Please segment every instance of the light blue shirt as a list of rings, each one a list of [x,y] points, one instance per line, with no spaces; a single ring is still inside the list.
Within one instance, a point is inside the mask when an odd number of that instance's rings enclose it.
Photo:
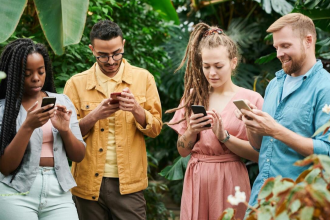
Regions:
[[[0,181],[8,186],[13,188],[21,193],[29,191],[39,171],[39,164],[43,139],[43,135],[42,128],[40,127],[34,130],[31,136],[23,158],[21,167],[15,177],[11,182],[12,174],[5,176],[0,171]],[[58,130],[52,126],[54,161],[54,165],[56,176],[61,187],[66,192],[77,185],[71,173],[66,154],[65,146]],[[76,138],[85,145],[81,133],[77,119],[75,108],[70,99],[66,95],[47,92],[49,97],[56,97],[56,104],[66,105],[67,109],[72,110],[72,113],[70,121],[70,127],[71,131]],[[17,132],[27,117],[27,112],[21,104],[19,113],[16,122]],[[2,124],[5,107],[5,99],[0,99],[0,131],[2,128]]]
[[[323,67],[322,63],[318,60],[314,66],[309,70],[287,95],[284,99],[281,100],[284,81],[287,76],[283,70],[278,71],[275,78],[270,82],[266,90],[263,107],[263,111],[268,113],[280,124],[298,134],[304,137],[311,137],[315,131],[329,120],[330,116],[321,111],[325,104],[330,104],[330,75]],[[249,203],[252,206],[256,204],[259,191],[267,178],[279,176],[290,178],[294,180],[298,177],[300,173],[307,169],[310,166],[301,167],[292,165],[293,163],[306,157],[304,157],[283,143],[269,136],[263,136],[259,157],[259,174],[254,182]],[[330,147],[330,142],[328,139],[330,132],[329,130],[325,135],[320,134],[313,138],[313,142],[314,154],[318,154],[329,155]]]

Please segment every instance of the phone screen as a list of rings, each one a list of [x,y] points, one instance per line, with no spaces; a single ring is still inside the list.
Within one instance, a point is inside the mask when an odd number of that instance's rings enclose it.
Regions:
[[[205,117],[207,115],[206,111],[204,107],[205,106],[196,105],[192,105],[191,107],[194,114],[196,114],[203,113]],[[208,124],[203,127],[211,127],[211,124]]]
[[[56,99],[55,97],[43,97],[41,107],[42,107],[46,106],[50,104],[54,104],[54,106],[48,109],[43,111],[44,112],[48,111],[54,108],[55,107]]]

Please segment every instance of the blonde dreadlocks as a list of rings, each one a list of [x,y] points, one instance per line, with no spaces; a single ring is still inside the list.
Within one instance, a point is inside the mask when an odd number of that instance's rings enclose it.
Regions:
[[[173,123],[167,124],[172,125],[177,124],[185,120],[189,121],[188,120],[191,113],[191,105],[203,105],[208,110],[209,102],[210,86],[203,72],[202,60],[201,55],[201,50],[204,48],[215,48],[220,46],[224,46],[227,48],[230,60],[236,57],[239,58],[238,49],[234,41],[224,34],[222,30],[217,27],[212,26],[212,27],[204,23],[198,23],[194,28],[190,36],[189,40],[184,57],[179,66],[175,72],[182,68],[187,60],[186,70],[184,78],[184,93],[182,97],[180,102],[184,102],[180,107],[168,110],[164,113],[171,113],[183,108],[185,108],[185,118]]]

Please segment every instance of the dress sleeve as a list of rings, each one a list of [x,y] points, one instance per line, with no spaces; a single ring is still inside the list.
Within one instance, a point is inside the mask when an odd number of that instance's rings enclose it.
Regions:
[[[187,129],[187,121],[185,120],[177,124],[176,125],[175,123],[179,121],[184,118],[185,118],[185,108],[183,108],[176,111],[173,117],[168,124],[168,126],[172,128],[174,130],[180,135],[184,134],[184,133]],[[182,101],[179,106],[179,107],[183,107],[182,106],[184,102]],[[173,123],[175,125],[169,125]]]

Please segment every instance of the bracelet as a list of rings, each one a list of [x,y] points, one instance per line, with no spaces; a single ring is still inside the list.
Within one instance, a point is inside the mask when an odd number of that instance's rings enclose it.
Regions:
[[[225,143],[226,142],[230,139],[230,135],[227,130],[225,130],[226,134],[227,135],[225,139],[219,141],[222,143]]]

